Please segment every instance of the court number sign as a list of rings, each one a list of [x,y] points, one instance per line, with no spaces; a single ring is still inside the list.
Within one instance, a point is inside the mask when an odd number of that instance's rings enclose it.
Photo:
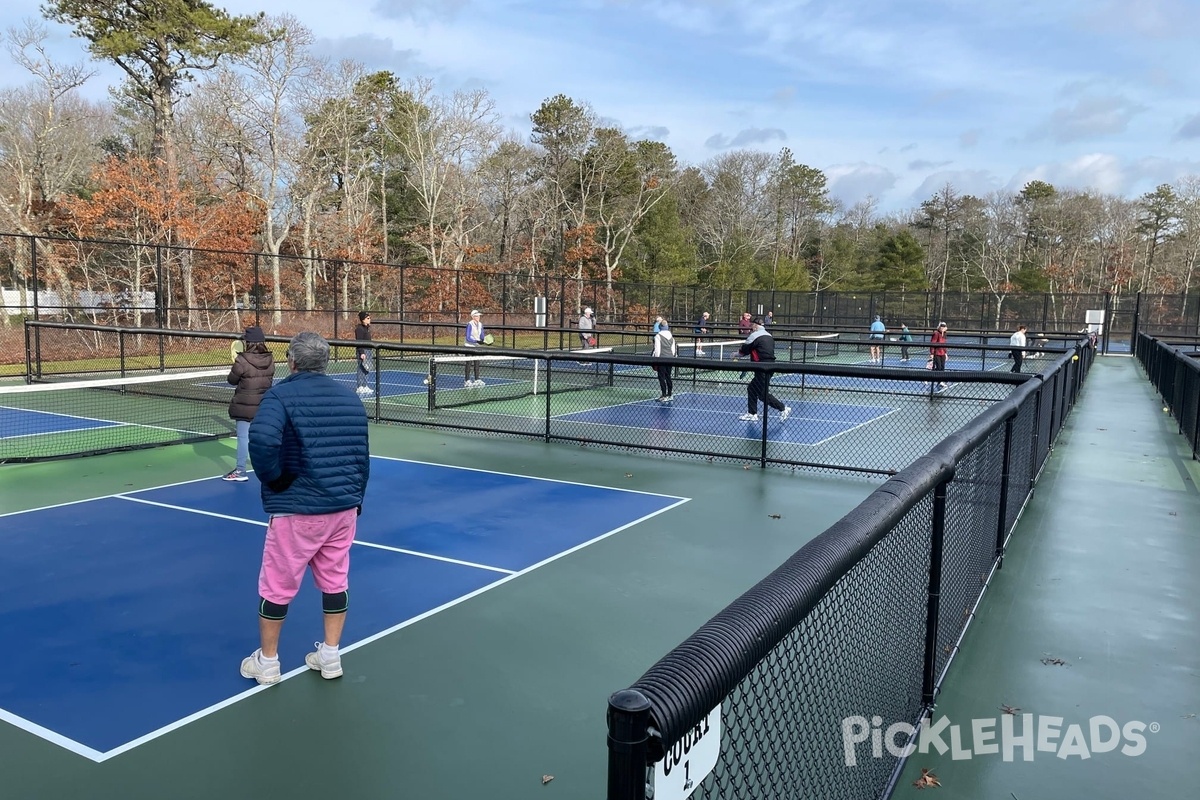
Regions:
[[[683,800],[691,796],[702,780],[715,768],[720,750],[720,729],[721,707],[719,706],[710,712],[705,719],[698,723],[677,742],[655,766],[654,789],[654,800]]]

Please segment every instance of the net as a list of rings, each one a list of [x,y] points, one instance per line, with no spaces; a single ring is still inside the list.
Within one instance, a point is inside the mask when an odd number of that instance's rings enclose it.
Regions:
[[[740,348],[745,340],[738,340],[734,341],[717,341],[677,342],[678,358],[703,358],[719,360],[730,360],[737,356]]]
[[[429,359],[428,385],[429,409],[450,408],[538,395],[594,389],[613,385],[616,364],[576,360],[578,355],[612,354],[614,348],[604,347],[565,352],[560,355],[538,357],[497,355],[465,356],[437,356]]]
[[[793,356],[792,361],[801,360],[806,362],[833,359],[840,355],[840,333],[830,333],[828,334],[811,335],[800,337],[799,342],[802,346],[801,351],[801,358],[797,359]]]
[[[0,464],[96,454],[203,440],[229,435],[234,428],[226,410],[234,388],[226,382],[227,369],[109,379],[0,387]]]

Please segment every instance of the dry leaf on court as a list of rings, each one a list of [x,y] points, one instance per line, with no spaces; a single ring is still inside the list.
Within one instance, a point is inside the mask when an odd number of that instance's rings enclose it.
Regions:
[[[633,473],[625,473],[625,477],[627,478],[631,478],[633,477]]]
[[[1056,657],[1048,657],[1040,660],[1044,665],[1053,665],[1057,666],[1070,665],[1064,659]]]
[[[1011,715],[1018,715],[1022,710],[1018,707],[1014,707],[1004,704],[1003,703],[1000,707],[1003,713]]]
[[[918,789],[922,789],[932,787],[940,787],[940,782],[936,774],[926,768],[922,768],[920,777],[912,785]]]
[[[768,514],[769,518],[774,519],[781,519],[782,517],[781,515],[777,514]]]
[[[553,775],[544,774],[541,779],[542,785],[548,784],[550,782],[554,779]]]
[[[743,468],[745,470],[750,470],[752,466],[748,465],[744,465]]]

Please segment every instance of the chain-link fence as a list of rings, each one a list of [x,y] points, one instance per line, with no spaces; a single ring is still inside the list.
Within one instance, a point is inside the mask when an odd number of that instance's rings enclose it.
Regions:
[[[682,287],[573,278],[563,275],[502,273],[487,268],[435,269],[424,266],[285,254],[204,249],[157,244],[0,234],[0,335],[14,330],[11,317],[135,327],[240,332],[246,325],[258,325],[283,337],[309,329],[337,339],[352,331],[358,310],[370,310],[379,321],[461,326],[471,309],[481,309],[495,325],[571,329],[585,306],[594,308],[598,324],[611,330],[646,329],[658,315],[689,331],[703,312],[709,312],[708,330],[719,336],[735,334],[741,313],[773,314],[773,324],[793,334],[827,332],[862,333],[877,314],[893,329],[905,323],[914,331],[929,330],[944,320],[952,331],[1011,332],[1019,323],[1038,333],[1075,334],[1087,328],[1091,317],[1101,352],[1129,351],[1135,330],[1165,335],[1200,335],[1200,295],[1039,294],[791,292],[694,286]]]
[[[1038,376],[1010,373],[1006,350],[972,345],[958,346],[949,362],[958,369],[928,371],[920,358],[909,368],[837,362],[826,340],[780,340],[775,348],[784,360],[768,363],[736,360],[741,342],[705,342],[703,357],[693,345],[690,355],[664,359],[645,355],[646,345],[633,334],[610,334],[612,345],[577,351],[371,342],[376,369],[363,379],[372,391],[364,398],[372,420],[555,440],[681,456],[892,475],[1008,395],[1013,388]],[[230,362],[231,334],[43,322],[26,323],[28,372],[30,381],[56,381],[220,368]],[[333,339],[330,375],[355,387],[358,382],[354,340]],[[1051,376],[1072,351],[1056,350],[1031,363]],[[268,340],[280,346],[287,338],[269,335]]]
[[[629,689],[614,694],[609,703],[609,800],[652,797],[657,787],[665,796],[859,799],[889,796],[919,722],[933,705],[945,674],[1005,547],[1065,413],[1070,410],[1095,352],[1089,341],[1081,341],[1075,353],[1060,359],[1038,380],[1024,382],[882,485],[860,505],[663,658]]]
[[[1193,459],[1200,458],[1200,336],[1175,336],[1162,338],[1140,335],[1136,347],[1136,357],[1163,399],[1165,411],[1169,411],[1177,421],[1180,432],[1189,443]]]

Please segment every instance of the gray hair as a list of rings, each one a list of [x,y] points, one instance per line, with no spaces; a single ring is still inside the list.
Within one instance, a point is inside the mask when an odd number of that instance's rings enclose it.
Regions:
[[[289,343],[288,354],[296,371],[324,373],[329,360],[330,350],[328,342],[320,335],[314,332],[301,332],[294,336]]]

